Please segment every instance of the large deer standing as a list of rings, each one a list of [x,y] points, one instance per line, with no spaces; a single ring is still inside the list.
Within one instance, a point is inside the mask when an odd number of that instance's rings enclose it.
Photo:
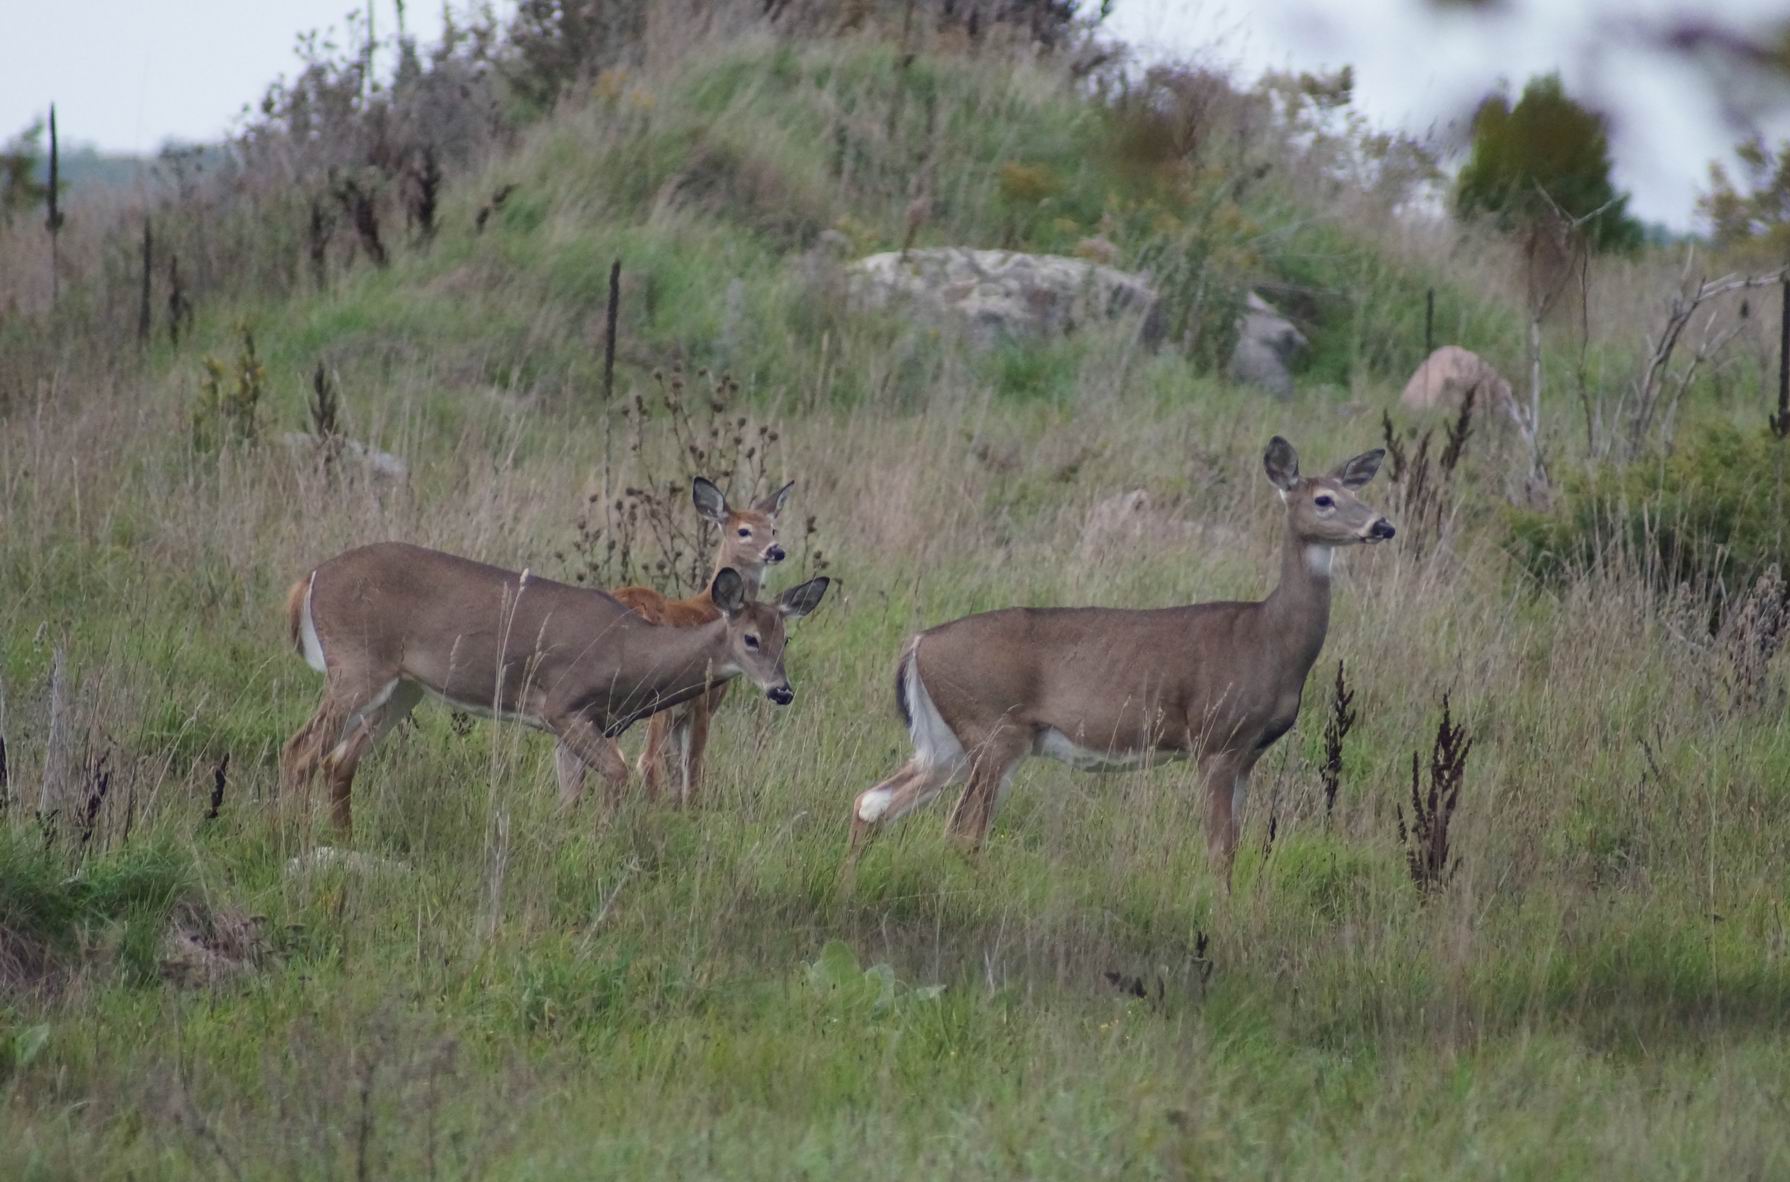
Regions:
[[[640,717],[693,698],[743,673],[780,706],[794,699],[784,668],[785,622],[814,610],[829,583],[821,577],[790,590],[773,606],[753,602],[738,571],[721,569],[709,588],[716,617],[701,627],[680,628],[648,622],[604,592],[576,587],[423,548],[383,542],[349,551],[318,566],[293,586],[286,604],[291,641],[311,666],[327,676],[323,697],[314,715],[284,746],[282,786],[300,786],[320,767],[329,783],[335,824],[345,837],[351,830],[350,788],[360,759],[429,692],[460,708],[553,733],[562,806],[576,804],[588,767],[596,770],[618,789],[627,772],[611,740]]]
[[[777,541],[777,521],[795,482],[791,481],[744,510],[731,509],[722,491],[706,478],[694,478],[691,497],[699,515],[719,526],[720,535],[714,569],[734,568],[742,577],[749,600],[757,598],[767,567],[783,562],[786,553]],[[720,705],[729,687],[723,682],[708,692],[650,717],[639,767],[649,791],[655,796],[662,792],[668,741],[677,761],[679,803],[690,804],[699,784],[712,714]],[[690,629],[712,623],[719,613],[707,591],[676,601],[647,586],[626,586],[610,593],[646,620]]]
[[[1014,608],[968,616],[911,637],[897,665],[896,696],[916,751],[898,774],[861,793],[854,802],[850,857],[855,858],[875,828],[923,804],[967,772],[969,781],[950,820],[953,833],[973,847],[980,844],[1016,765],[1031,754],[1054,758],[1082,771],[1118,770],[1162,758],[1196,757],[1207,789],[1207,840],[1214,864],[1228,880],[1249,774],[1262,754],[1295,724],[1304,683],[1323,646],[1329,620],[1334,549],[1393,538],[1393,524],[1355,496],[1377,471],[1384,451],[1367,451],[1324,476],[1301,478],[1292,446],[1276,435],[1265,452],[1265,471],[1285,502],[1286,529],[1279,585],[1260,602],[1218,602],[1151,610]]]

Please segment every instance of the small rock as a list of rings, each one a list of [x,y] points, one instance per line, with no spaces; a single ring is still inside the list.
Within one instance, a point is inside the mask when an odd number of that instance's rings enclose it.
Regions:
[[[374,448],[360,441],[339,437],[332,440],[325,440],[305,432],[284,432],[278,438],[278,443],[294,452],[309,451],[319,457],[356,465],[373,477],[400,482],[407,478],[408,469],[406,462],[398,456]]]
[[[284,873],[289,878],[338,869],[354,874],[369,876],[407,874],[410,868],[401,862],[355,851],[326,846],[320,846],[289,860]]]

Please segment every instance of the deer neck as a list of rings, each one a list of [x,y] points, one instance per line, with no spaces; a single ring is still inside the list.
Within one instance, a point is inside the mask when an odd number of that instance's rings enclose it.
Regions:
[[[1320,653],[1325,640],[1329,619],[1334,548],[1302,541],[1289,529],[1283,543],[1280,582],[1263,604],[1264,638],[1291,666],[1290,671],[1301,684]]]
[[[691,698],[711,684],[730,679],[738,671],[725,671],[729,662],[727,620],[718,618],[694,627],[679,627],[666,624],[646,625],[650,643],[641,650],[648,655],[649,667],[629,679],[637,688],[634,697],[668,705]]]

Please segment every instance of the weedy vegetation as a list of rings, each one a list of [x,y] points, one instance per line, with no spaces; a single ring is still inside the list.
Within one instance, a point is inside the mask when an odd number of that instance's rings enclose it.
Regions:
[[[311,54],[227,151],[164,160],[151,195],[121,208],[66,190],[55,247],[36,216],[0,228],[0,1176],[25,1179],[611,1178],[1772,1177],[1790,1173],[1790,736],[1783,717],[1786,445],[1761,426],[1773,316],[1738,317],[1739,289],[1698,304],[1710,351],[1672,364],[1638,443],[1610,445],[1650,360],[1642,331],[1683,309],[1682,257],[1659,248],[1591,262],[1543,342],[1539,493],[1528,438],[1483,402],[1443,425],[1398,410],[1433,290],[1435,329],[1513,375],[1529,365],[1523,254],[1489,228],[1428,221],[1403,200],[1435,170],[1422,145],[1367,134],[1347,102],[1347,78],[1272,78],[1256,87],[1188,67],[1123,76],[1056,6],[718,5],[706,30],[657,6],[530,2],[422,48],[402,38]],[[360,769],[353,848],[336,844],[321,800],[277,797],[277,750],[317,699],[318,677],[291,653],[281,610],[293,578],[352,544],[399,538],[590,586],[643,580],[687,594],[714,548],[687,499],[699,472],[739,499],[796,478],[810,536],[770,578],[776,593],[824,563],[842,585],[791,641],[787,711],[746,695],[715,718],[703,806],[556,809],[550,741],[426,705]],[[1297,725],[1257,767],[1230,895],[1208,869],[1192,768],[1174,763],[1093,779],[1035,760],[974,861],[945,839],[945,807],[914,816],[840,878],[851,800],[909,750],[888,685],[904,637],[957,614],[1014,604],[1156,605],[1260,596],[1274,576],[1281,506],[1260,471],[1263,443],[1282,432],[1318,467],[1375,445],[1383,408],[1398,539],[1340,560],[1328,646]],[[984,350],[930,319],[855,304],[842,263],[862,253],[953,243],[1085,255],[1157,275],[1167,330],[1154,350],[1125,322]],[[1228,383],[1223,362],[1250,290],[1275,298],[1312,341],[1289,402]],[[1117,541],[1090,536],[1103,503],[1142,488],[1148,517]],[[352,441],[404,457],[404,478],[369,471]],[[312,434],[331,458],[272,444],[289,430]]]

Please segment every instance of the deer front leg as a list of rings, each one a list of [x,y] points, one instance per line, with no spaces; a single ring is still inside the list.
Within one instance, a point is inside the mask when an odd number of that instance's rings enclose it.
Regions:
[[[663,790],[664,782],[665,747],[672,724],[672,715],[680,711],[680,706],[650,715],[647,721],[646,735],[638,766],[649,795],[652,799],[657,799]]]
[[[711,723],[713,696],[700,695],[689,703],[687,716],[680,727],[680,740],[681,804],[686,807],[692,804],[702,776],[703,758]]]
[[[1250,762],[1236,753],[1227,752],[1208,755],[1201,759],[1200,768],[1207,794],[1207,835],[1209,856],[1215,873],[1221,876],[1228,894],[1231,883],[1231,869],[1237,844]]]
[[[582,789],[583,770],[572,771],[568,769],[568,759],[598,772],[609,785],[611,802],[618,802],[628,776],[627,767],[615,743],[605,736],[600,728],[584,717],[555,719],[548,724],[560,743],[556,753],[556,769],[559,773],[562,809],[575,804]]]

